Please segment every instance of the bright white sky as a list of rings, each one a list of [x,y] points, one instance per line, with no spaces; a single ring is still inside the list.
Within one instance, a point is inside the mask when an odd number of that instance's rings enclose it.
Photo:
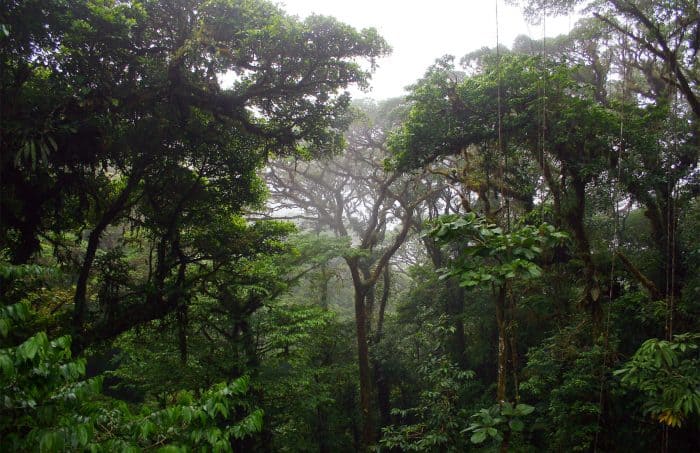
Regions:
[[[379,67],[371,80],[372,90],[365,94],[352,90],[354,96],[371,97],[378,100],[405,94],[404,88],[418,80],[436,59],[446,54],[455,55],[458,59],[467,53],[485,46],[494,47],[496,43],[496,0],[279,0],[280,6],[289,13],[303,18],[312,13],[332,16],[359,29],[374,26],[394,50],[390,56],[379,61]],[[516,36],[523,34],[542,39],[542,25],[528,26],[518,7],[508,6],[503,0],[499,0],[498,8],[499,38],[501,44],[511,46]],[[546,36],[555,36],[569,31],[575,19],[568,17],[546,19]]]

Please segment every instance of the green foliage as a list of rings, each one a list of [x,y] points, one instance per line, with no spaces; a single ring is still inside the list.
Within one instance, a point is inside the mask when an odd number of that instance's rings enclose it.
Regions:
[[[248,390],[248,377],[240,378],[228,384],[222,383],[207,390],[197,399],[187,392],[179,392],[176,403],[160,410],[154,410],[145,405],[138,413],[132,414],[125,405],[99,398],[101,378],[80,380],[85,372],[85,359],[71,360],[69,336],[50,341],[42,331],[15,348],[7,348],[0,351],[0,365],[2,369],[1,387],[3,414],[0,423],[4,446],[10,451],[34,450],[44,452],[81,450],[102,451],[163,447],[184,449],[203,448],[213,451],[231,451],[232,442],[261,431],[263,412],[259,409],[254,409],[241,419],[235,420],[239,400]]]
[[[264,391],[263,406],[268,415],[266,426],[272,434],[271,449],[275,451],[307,451],[325,447],[333,451],[348,451],[352,450],[356,399],[356,367],[353,347],[353,331],[350,324],[339,322],[335,313],[313,306],[305,305],[294,297],[270,309],[262,311],[255,316],[255,328],[261,335],[261,364],[258,370],[257,383]]]
[[[29,310],[27,304],[22,302],[17,303],[0,307],[0,336],[4,339],[8,336],[12,328],[24,321],[29,317]]]
[[[22,332],[31,317],[28,304],[20,302],[0,307],[0,343],[4,346],[0,351],[0,394],[2,409],[0,420],[0,432],[5,446],[12,451],[23,450],[27,447],[35,447],[40,451],[50,451],[86,448],[91,427],[79,426],[84,413],[84,401],[99,393],[101,379],[97,378],[79,381],[85,372],[85,359],[71,360],[70,337],[64,336],[50,341],[45,332],[39,332],[16,342],[17,336],[12,334]],[[2,263],[4,275],[11,275],[15,278],[41,274],[43,270],[38,265],[30,268],[12,266]]]
[[[77,272],[73,326],[79,348],[171,314],[215,271],[230,264],[240,269],[241,256],[282,252],[278,239],[293,228],[264,221],[249,225],[240,216],[244,209],[261,208],[267,191],[259,171],[271,155],[324,155],[339,151],[343,144],[342,131],[349,122],[349,95],[342,90],[353,84],[365,86],[371,72],[360,60],[372,61],[389,50],[375,29],[356,30],[330,17],[312,16],[302,21],[267,1],[165,1],[131,2],[80,0],[67,7],[63,1],[9,3],[2,16],[11,32],[0,48],[3,105],[0,141],[6,151],[0,160],[2,184],[0,239],[14,262],[25,263],[40,251],[39,235],[71,233],[84,241],[64,256],[65,262]],[[137,266],[118,255],[126,240],[126,227],[139,231],[138,247],[150,247],[151,255],[139,258]]]
[[[249,389],[249,377],[242,377],[227,383],[220,383],[204,391],[196,398],[190,392],[181,392],[176,396],[176,400],[163,409],[156,409],[146,404],[133,414],[125,404],[101,396],[102,376],[85,379],[86,358],[72,358],[70,336],[63,336],[50,341],[45,332],[38,332],[14,345],[12,330],[23,331],[34,316],[25,302],[0,307],[1,342],[4,346],[0,351],[0,434],[4,451],[123,451],[153,448],[188,450],[194,448],[205,448],[211,451],[232,451],[233,442],[261,431],[263,412],[242,401]],[[13,268],[13,275],[27,275],[27,269]]]
[[[575,70],[562,62],[544,61],[539,57],[512,54],[502,55],[498,60],[493,52],[474,62],[465,56],[462,67],[472,73],[467,77],[456,68],[452,58],[443,58],[437,61],[413,88],[411,98],[415,101],[406,121],[391,138],[389,144],[394,151],[396,164],[401,168],[417,168],[442,156],[456,155],[469,146],[476,146],[484,160],[484,176],[497,173],[497,163],[506,153],[509,157],[509,177],[514,193],[532,198],[533,179],[531,160],[539,152],[540,146],[538,142],[541,112],[541,89],[542,77],[547,79],[547,107],[559,113],[549,119],[546,148],[560,160],[570,162],[572,167],[564,170],[585,174],[587,178],[592,178],[605,167],[602,151],[607,149],[616,132],[615,115],[589,98],[590,85],[577,82],[574,77]],[[500,117],[502,137],[508,145],[498,151],[498,109],[494,99],[499,93],[502,100],[502,112],[509,113]]]
[[[526,404],[519,403],[515,405],[509,402],[502,402],[504,403],[494,405],[487,409],[482,409],[470,417],[474,422],[464,431],[472,433],[469,441],[475,444],[480,444],[490,439],[498,442],[503,441],[503,432],[511,432],[515,433],[523,431],[525,427],[522,418],[529,415],[534,412],[535,408]]]
[[[399,448],[403,451],[446,451],[453,452],[464,451],[466,445],[463,433],[468,422],[468,411],[464,406],[466,393],[475,375],[473,371],[462,370],[444,354],[434,353],[424,358],[418,367],[418,375],[424,386],[418,397],[418,404],[414,407],[403,409],[393,409],[392,412],[402,423],[383,428],[380,446],[390,448]],[[450,333],[448,328],[438,325],[433,327],[434,334],[444,340]]]
[[[675,334],[672,341],[651,338],[645,341],[628,361],[613,373],[620,377],[623,385],[640,391],[645,397],[644,412],[667,426],[680,427],[684,421],[691,417],[700,415],[700,355],[698,350],[700,334],[693,333]]]
[[[444,278],[455,276],[459,277],[461,286],[468,287],[492,283],[499,285],[510,279],[529,279],[541,276],[543,270],[533,261],[547,249],[565,243],[569,234],[558,231],[551,225],[543,224],[538,227],[528,225],[508,233],[496,225],[478,217],[475,213],[467,213],[466,215],[455,220],[448,218],[440,223],[429,233],[443,242],[458,242],[460,249],[458,263],[449,271],[443,274]]]
[[[203,392],[197,399],[190,392],[182,391],[176,395],[176,401],[164,409],[154,410],[146,406],[137,414],[131,414],[123,405],[116,411],[102,411],[103,420],[116,427],[116,434],[102,432],[97,435],[104,438],[106,447],[122,442],[140,448],[161,448],[166,445],[170,448],[177,448],[184,451],[203,448],[210,451],[232,451],[233,442],[238,439],[242,439],[262,430],[263,412],[259,409],[254,409],[241,418],[235,413],[240,411],[240,398],[245,395],[249,387],[249,377],[241,377],[229,383],[220,383]],[[251,409],[243,405],[244,409]]]
[[[523,372],[524,378],[520,386],[523,397],[536,403],[537,412],[532,423],[533,434],[539,445],[545,446],[551,451],[588,451],[600,427],[598,423],[601,409],[600,402],[600,392],[604,391],[604,396],[612,392],[608,384],[601,388],[602,383],[609,379],[607,375],[609,370],[603,363],[604,354],[608,353],[601,342],[590,346],[588,337],[590,326],[580,320],[576,327],[567,327],[528,351],[527,364]],[[611,341],[610,346],[615,344]]]
[[[2,409],[0,419],[0,434],[3,439],[3,446],[10,451],[34,450],[43,452],[86,449],[94,431],[94,423],[83,418],[91,412],[85,408],[86,402],[100,392],[101,379],[78,380],[85,374],[85,359],[71,360],[70,337],[64,336],[50,341],[45,332],[38,332],[18,344],[0,349],[0,394]],[[7,338],[11,328],[18,328],[29,320],[29,310],[23,302],[3,307],[0,311],[0,324],[7,327],[2,333],[3,339]]]

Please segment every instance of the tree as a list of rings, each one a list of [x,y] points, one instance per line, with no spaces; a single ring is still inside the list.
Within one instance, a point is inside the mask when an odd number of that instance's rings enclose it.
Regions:
[[[364,86],[369,75],[355,59],[373,59],[385,53],[388,47],[373,29],[359,32],[332,19],[314,15],[302,22],[266,2],[211,1],[123,3],[85,0],[67,8],[57,1],[38,8],[24,2],[12,2],[3,21],[8,34],[3,37],[3,136],[3,212],[3,243],[11,247],[14,262],[26,261],[38,248],[40,234],[65,247],[65,240],[50,231],[89,231],[77,275],[73,327],[78,347],[109,333],[86,330],[86,318],[92,314],[88,288],[100,242],[108,228],[128,223],[147,230],[154,249],[154,271],[142,285],[141,304],[130,304],[128,312],[140,314],[108,334],[112,336],[134,325],[162,316],[181,306],[185,287],[194,285],[198,277],[188,278],[188,262],[214,258],[186,248],[182,237],[209,217],[225,218],[240,212],[243,205],[259,202],[263,191],[255,172],[270,153],[295,154],[306,148],[322,154],[338,148],[349,97],[340,91],[353,82]],[[47,124],[40,130],[33,126],[37,121]],[[125,305],[125,301],[113,300],[112,305]],[[42,193],[50,194],[37,205]]]
[[[547,108],[561,113],[547,124],[546,142],[542,144],[540,107],[538,103],[540,68],[536,59],[519,56],[504,56],[499,60],[488,54],[481,63],[485,72],[460,81],[454,78],[454,68],[450,60],[440,60],[416,87],[413,96],[416,101],[408,121],[394,138],[393,145],[398,152],[397,164],[409,168],[431,162],[443,155],[458,155],[471,146],[481,151],[481,156],[464,155],[483,159],[481,173],[471,173],[468,181],[483,181],[477,186],[467,183],[466,190],[477,193],[486,217],[492,217],[494,212],[500,212],[503,226],[507,223],[512,199],[525,209],[532,209],[535,195],[552,199],[553,223],[566,225],[571,232],[585,271],[585,288],[582,304],[599,313],[596,269],[590,255],[590,244],[584,225],[586,202],[586,188],[604,166],[609,148],[615,139],[615,116],[585,97],[570,77],[570,70],[563,65],[555,65],[548,69],[548,89]],[[502,103],[502,140],[499,140],[498,110],[492,101],[500,87]],[[530,181],[539,177],[545,185],[538,187]],[[499,203],[495,208],[490,205],[492,199]]]
[[[590,13],[618,34],[635,43],[637,52],[643,55],[639,63],[650,69],[655,66],[662,75],[663,83],[669,83],[681,92],[696,117],[700,116],[700,95],[697,90],[700,80],[697,56],[700,46],[698,35],[700,28],[700,17],[696,0],[683,0],[661,3],[649,1],[629,0],[589,1],[585,0],[529,0],[524,2],[526,15],[532,20],[537,20],[544,15],[554,15],[570,12],[575,6],[584,5],[584,11]]]
[[[412,225],[411,219],[417,206],[426,195],[420,193],[420,180],[415,177],[402,177],[399,173],[385,170],[383,159],[388,156],[384,144],[387,134],[396,124],[399,118],[401,104],[394,101],[378,106],[364,106],[364,116],[353,124],[347,134],[348,146],[344,154],[338,158],[314,163],[294,161],[278,161],[271,165],[268,176],[271,186],[271,194],[277,209],[298,210],[301,219],[313,225],[316,230],[327,228],[339,237],[350,238],[354,245],[344,257],[352,278],[354,293],[355,324],[357,335],[361,407],[363,414],[363,445],[365,449],[374,442],[375,437],[369,345],[380,340],[389,292],[388,267],[393,256],[406,239]],[[375,298],[375,289],[381,278],[384,289],[377,305]],[[394,233],[388,237],[387,233],[393,224],[397,224]],[[376,323],[372,318],[377,310]]]
[[[469,213],[462,218],[440,222],[431,233],[442,242],[458,242],[460,247],[457,264],[454,264],[446,276],[457,276],[462,287],[473,287],[484,284],[492,286],[495,296],[497,323],[499,335],[498,356],[498,379],[496,401],[507,401],[506,390],[506,367],[509,347],[514,349],[513,336],[509,342],[507,330],[512,333],[513,326],[508,326],[512,321],[512,312],[510,320],[506,319],[508,293],[511,280],[540,277],[543,271],[533,260],[546,250],[561,244],[568,236],[545,224],[541,225],[539,229],[529,226],[507,233],[495,225],[478,218],[474,213]],[[516,381],[513,389],[516,396],[518,391]]]
[[[674,307],[689,279],[684,268],[688,252],[678,243],[677,222],[693,204],[697,163],[696,120],[680,100],[669,95],[669,83],[657,66],[647,67],[643,62],[645,51],[599,23],[588,21],[577,27],[571,35],[547,40],[547,54],[533,48],[526,38],[520,38],[516,51],[484,49],[465,56],[459,70],[449,57],[440,59],[415,86],[410,97],[413,103],[406,122],[391,139],[398,168],[428,167],[445,178],[460,194],[461,210],[480,213],[507,233],[518,222],[536,224],[547,220],[572,234],[574,254],[562,248],[555,249],[544,277],[520,287],[519,301],[531,309],[538,299],[556,312],[539,323],[545,327],[554,316],[559,330],[570,322],[577,335],[589,335],[579,354],[568,355],[562,373],[555,381],[550,416],[562,417],[562,429],[555,434],[561,439],[577,429],[563,402],[578,398],[598,385],[599,401],[588,394],[587,407],[580,407],[585,432],[580,445],[611,441],[616,410],[625,403],[610,380],[611,366],[616,363],[615,348],[626,349],[635,340],[628,334],[619,347],[604,312],[616,317],[623,300],[631,300],[641,288],[640,300],[663,300],[666,329],[676,322],[688,327],[687,319]],[[655,251],[643,251],[645,246],[630,246],[631,233],[624,232],[625,219],[640,205],[649,221],[644,235]],[[576,368],[598,361],[601,370],[576,392]],[[593,329],[566,305],[554,305],[568,298],[577,300],[593,314]],[[627,258],[627,252],[639,258],[650,252],[659,258],[655,263]],[[508,260],[505,249],[495,259]],[[459,257],[460,248],[457,244],[452,256]],[[562,350],[545,351],[549,354],[562,354]],[[599,417],[591,420],[592,407]],[[574,444],[562,443],[562,448],[571,448]],[[563,286],[559,278],[569,279]]]

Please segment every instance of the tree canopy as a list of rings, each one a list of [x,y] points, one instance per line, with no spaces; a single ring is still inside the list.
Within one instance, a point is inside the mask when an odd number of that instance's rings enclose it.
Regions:
[[[578,9],[583,17],[568,34],[537,41],[520,35],[509,49],[502,44],[436,59],[403,99],[351,100],[350,87],[367,88],[377,61],[391,50],[375,29],[357,30],[331,17],[315,15],[302,19],[265,0],[5,1],[0,16],[0,451],[516,451],[693,451],[700,437],[700,251],[698,61],[700,19],[696,1],[526,1],[523,12],[533,21]]]

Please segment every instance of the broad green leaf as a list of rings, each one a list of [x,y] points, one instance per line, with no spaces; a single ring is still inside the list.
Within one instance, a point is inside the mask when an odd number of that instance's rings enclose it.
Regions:
[[[477,430],[471,437],[471,439],[470,439],[472,443],[477,444],[481,443],[486,440],[487,435],[486,430],[484,428]]]
[[[14,364],[12,358],[8,355],[4,353],[0,353],[0,368],[5,376],[6,377],[10,377],[14,375],[15,371]]]
[[[524,424],[521,420],[516,418],[516,419],[511,420],[509,423],[510,428],[514,431],[522,431],[524,428]]]
[[[17,349],[17,354],[19,358],[26,360],[32,360],[36,355],[39,349],[39,344],[37,336],[33,336],[28,339],[20,345]]]
[[[515,410],[519,415],[524,416],[531,414],[535,409],[534,407],[526,404],[521,403],[516,405]]]
[[[10,327],[10,323],[8,319],[0,318],[0,336],[5,337],[9,334]]]

